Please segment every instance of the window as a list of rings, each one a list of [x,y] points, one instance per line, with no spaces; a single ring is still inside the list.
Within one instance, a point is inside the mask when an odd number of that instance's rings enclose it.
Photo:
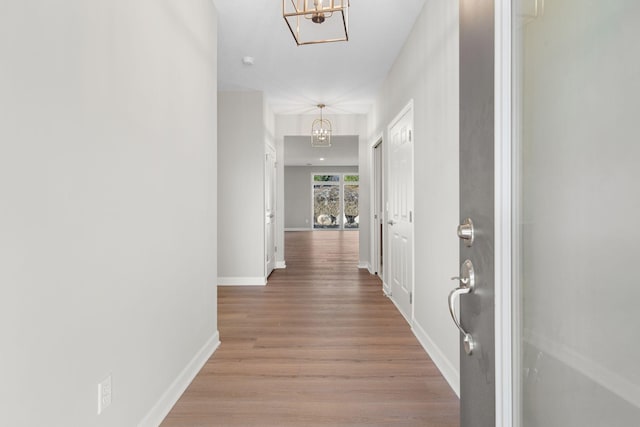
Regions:
[[[359,192],[359,175],[344,175],[343,194],[344,212],[343,223],[345,229],[357,229],[359,226],[359,210],[358,206]]]
[[[359,225],[358,194],[359,196],[359,176],[356,174],[328,174],[324,175],[316,174],[312,174],[312,189],[313,229],[358,229]]]

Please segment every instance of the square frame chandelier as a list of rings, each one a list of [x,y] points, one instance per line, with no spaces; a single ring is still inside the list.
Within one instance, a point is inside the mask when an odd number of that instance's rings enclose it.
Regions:
[[[282,10],[283,16],[295,41],[298,46],[305,45],[336,42],[349,40],[348,29],[348,16],[349,0],[282,0]]]

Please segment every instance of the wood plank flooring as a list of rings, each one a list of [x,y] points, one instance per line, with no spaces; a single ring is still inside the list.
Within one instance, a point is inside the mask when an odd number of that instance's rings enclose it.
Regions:
[[[266,287],[219,287],[219,328],[222,344],[195,379],[164,421],[163,427],[233,426],[458,426],[459,401],[411,332],[408,325],[389,299],[382,294],[380,279],[358,268],[358,233],[352,231],[286,232],[286,269],[274,271]]]

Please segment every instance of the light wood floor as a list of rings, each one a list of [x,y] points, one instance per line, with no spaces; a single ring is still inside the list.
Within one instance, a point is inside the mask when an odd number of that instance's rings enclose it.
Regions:
[[[222,344],[198,375],[163,423],[163,427],[231,426],[458,426],[459,401],[428,357],[391,301],[383,295],[379,279],[358,268],[358,233],[354,231],[286,232],[286,269],[274,271],[266,287],[219,287],[219,328]]]

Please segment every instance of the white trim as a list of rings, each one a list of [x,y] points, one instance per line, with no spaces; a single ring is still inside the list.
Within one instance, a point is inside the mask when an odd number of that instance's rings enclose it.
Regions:
[[[286,269],[286,262],[284,261],[276,261],[275,268],[276,269]]]
[[[521,266],[522,255],[521,242],[521,228],[514,225],[520,222],[521,215],[522,197],[521,173],[522,167],[521,127],[522,117],[522,69],[523,65],[522,48],[522,29],[521,22],[512,21],[511,82],[512,93],[511,97],[512,117],[511,115],[512,161],[511,167],[512,175],[511,209],[512,221],[511,237],[512,247],[511,279],[513,284],[511,288],[511,316],[512,346],[511,357],[512,387],[511,414],[513,427],[519,427],[523,426],[522,397],[522,355],[521,351],[522,335],[521,319],[522,307],[522,291],[520,283],[522,277]],[[516,10],[512,9],[512,13],[517,14]]]
[[[411,328],[413,328],[413,319],[409,317],[403,312],[401,308],[393,297],[393,293],[392,292],[388,292],[383,289],[383,291],[390,300],[394,305],[398,311],[405,319]]]
[[[264,274],[267,278],[275,268],[277,253],[277,219],[276,221],[277,209],[277,152],[274,146],[270,144],[268,138],[265,142],[265,147],[263,169],[263,204],[265,216],[265,220],[263,223],[263,236],[265,261]],[[269,227],[272,231],[271,242],[267,239]],[[273,168],[269,164],[269,158],[271,155],[273,159]],[[268,224],[266,218],[270,218]]]
[[[291,231],[295,232],[300,231],[313,231],[313,229],[311,228],[285,228],[285,232]]]
[[[495,134],[494,169],[495,255],[495,377],[496,427],[508,427],[513,425],[512,319],[512,295],[511,291],[512,267],[512,158],[511,147],[512,125],[512,103],[511,72],[512,68],[511,47],[512,30],[511,25],[511,0],[495,1],[495,18],[494,87],[495,95],[494,128]]]
[[[574,370],[593,381],[625,401],[636,407],[640,407],[640,386],[603,365],[585,356],[584,353],[577,351],[562,342],[549,339],[542,335],[526,329],[523,333],[523,340],[527,342],[544,353],[549,355]]]
[[[358,266],[359,269],[366,269],[369,271],[371,271],[371,267],[369,262],[365,261],[359,261]]]
[[[376,274],[376,270],[380,270],[380,266],[378,246],[379,241],[376,238],[379,220],[374,217],[379,213],[375,211],[378,207],[373,205],[377,198],[375,193],[376,187],[376,172],[375,151],[375,147],[381,144],[384,144],[382,131],[380,132],[369,145],[369,173],[370,207],[370,225],[369,229],[370,241],[370,252],[369,256],[370,262],[370,267],[369,272],[372,274]],[[384,189],[385,179],[381,176],[381,185]],[[382,149],[384,149],[384,145],[382,145]],[[384,197],[384,190],[382,192]]]
[[[208,340],[181,372],[146,415],[138,424],[138,427],[154,426],[159,426],[181,396],[205,364],[220,345],[219,333],[217,330],[214,335]]]
[[[383,283],[382,284],[383,293],[388,297],[391,298],[391,289],[389,285],[384,281],[384,278],[381,278]]]
[[[218,277],[217,284],[218,282],[218,286],[262,286],[266,285],[267,281],[265,277]]]
[[[426,332],[418,322],[414,321],[412,331],[422,346],[457,396],[460,397],[460,372],[449,360],[431,337]]]

